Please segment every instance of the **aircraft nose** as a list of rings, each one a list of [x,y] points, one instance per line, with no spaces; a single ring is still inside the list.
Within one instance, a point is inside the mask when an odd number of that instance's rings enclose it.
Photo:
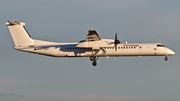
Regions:
[[[176,52],[172,51],[172,55],[176,54],[174,53]]]
[[[169,49],[168,54],[170,55],[174,55],[175,53],[175,52]]]

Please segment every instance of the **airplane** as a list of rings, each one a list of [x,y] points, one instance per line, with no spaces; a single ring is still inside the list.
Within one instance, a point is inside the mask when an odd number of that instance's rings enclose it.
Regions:
[[[13,21],[8,21],[6,22],[6,26],[8,26],[9,30],[15,45],[13,48],[17,50],[33,53],[43,55],[55,57],[90,57],[90,60],[93,61],[91,65],[96,66],[97,64],[96,60],[97,61],[99,57],[110,57],[131,56],[140,56],[138,57],[145,56],[165,56],[164,60],[167,61],[168,59],[167,55],[173,55],[176,53],[162,44],[160,43],[121,43],[117,38],[117,32],[115,35],[115,39],[101,39],[100,37],[95,30],[89,30],[89,32],[86,37],[86,40],[82,40],[77,43],[58,43],[33,39],[31,37],[27,31],[24,27],[25,23],[12,20]]]

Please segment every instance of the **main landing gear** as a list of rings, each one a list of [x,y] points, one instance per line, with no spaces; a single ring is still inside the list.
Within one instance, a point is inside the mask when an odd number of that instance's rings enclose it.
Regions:
[[[92,64],[94,66],[98,65],[97,64],[97,62],[95,61],[97,61],[99,57],[94,56],[90,56],[90,60],[93,61]]]
[[[166,55],[164,59],[166,62],[168,59],[168,57]]]

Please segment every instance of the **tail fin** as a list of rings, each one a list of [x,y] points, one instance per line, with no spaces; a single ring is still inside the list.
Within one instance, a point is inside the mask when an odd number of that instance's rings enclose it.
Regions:
[[[8,21],[6,24],[8,27],[11,34],[13,40],[16,47],[29,46],[35,45],[34,42],[26,30],[24,26],[25,24],[25,23],[14,21]]]

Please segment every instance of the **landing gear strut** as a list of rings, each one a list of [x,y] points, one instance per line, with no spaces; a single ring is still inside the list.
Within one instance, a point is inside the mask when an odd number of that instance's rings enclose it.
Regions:
[[[168,57],[166,55],[164,59],[166,62],[168,59]]]
[[[90,60],[93,61],[92,64],[94,66],[98,65],[97,64],[97,62],[95,61],[97,61],[99,57],[94,56],[90,56]]]

